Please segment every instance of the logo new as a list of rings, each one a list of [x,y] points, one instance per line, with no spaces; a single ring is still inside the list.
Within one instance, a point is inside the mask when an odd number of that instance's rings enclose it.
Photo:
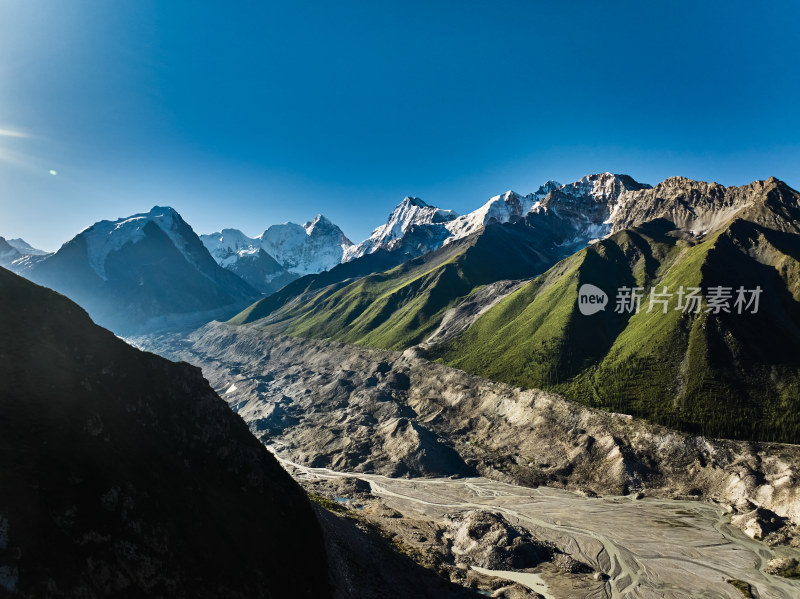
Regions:
[[[608,296],[602,289],[590,284],[584,284],[579,288],[578,295],[578,307],[581,314],[588,316],[604,310],[608,302]]]

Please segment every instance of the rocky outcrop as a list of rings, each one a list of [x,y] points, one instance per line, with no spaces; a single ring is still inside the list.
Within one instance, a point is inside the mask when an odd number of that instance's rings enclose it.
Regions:
[[[533,567],[544,561],[552,559],[555,553],[554,548],[534,539],[527,530],[510,525],[502,515],[482,510],[474,510],[447,515],[444,520],[445,534],[453,561],[492,570],[520,570]]]
[[[455,337],[466,330],[483,314],[493,306],[528,282],[529,278],[515,281],[504,280],[484,286],[445,313],[437,329],[419,345],[423,350],[443,343]]]
[[[754,539],[764,539],[770,534],[783,528],[786,523],[786,518],[782,518],[771,511],[761,507],[757,507],[751,511],[733,516],[731,520],[733,524],[740,528],[750,537]]]
[[[651,188],[622,192],[610,210],[609,219],[613,233],[659,219],[663,219],[673,224],[676,228],[698,237],[706,236],[718,230],[737,216],[747,216],[746,212],[757,206],[771,190],[777,188],[781,194],[791,195],[792,190],[775,178],[753,182],[747,185],[726,187],[717,183],[691,180],[684,177],[671,177]]]
[[[405,599],[412,596],[421,599],[477,599],[482,596],[474,591],[452,583],[438,575],[434,571],[419,564],[403,551],[403,547],[397,539],[391,539],[377,527],[361,519],[349,519],[319,508],[317,512],[324,530],[327,553],[330,557],[330,567],[334,599]]]

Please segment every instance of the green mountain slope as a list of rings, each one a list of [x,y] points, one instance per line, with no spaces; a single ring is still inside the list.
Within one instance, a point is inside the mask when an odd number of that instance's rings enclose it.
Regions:
[[[235,324],[243,324],[259,320],[274,331],[300,336],[330,338],[346,342],[398,349],[417,343],[438,326],[445,311],[482,286],[499,280],[530,277],[540,273],[557,260],[552,239],[543,244],[543,234],[521,224],[492,224],[479,234],[455,243],[386,271],[372,274],[355,279],[345,279],[321,287],[319,282],[332,275],[325,273],[317,279],[300,279],[277,294],[255,304],[230,321]],[[357,272],[357,266],[342,265]]]
[[[799,442],[800,434],[800,236],[793,232],[797,193],[779,189],[777,198],[767,195],[715,233],[697,241],[677,232],[671,223],[660,219],[643,226],[620,232],[577,253],[494,306],[460,336],[429,352],[430,357],[470,372],[522,386],[551,389],[589,405],[640,416],[667,425],[714,436]],[[758,312],[738,314],[731,300],[731,313],[709,311],[705,300],[699,313],[679,311],[677,292],[681,287],[701,287],[704,293],[714,286],[762,290]],[[578,311],[577,291],[584,282],[598,286],[610,296],[606,310],[587,316]],[[637,313],[615,313],[616,291],[623,286],[644,288],[641,310]],[[648,313],[650,289],[661,291],[673,292],[666,314],[659,303]]]

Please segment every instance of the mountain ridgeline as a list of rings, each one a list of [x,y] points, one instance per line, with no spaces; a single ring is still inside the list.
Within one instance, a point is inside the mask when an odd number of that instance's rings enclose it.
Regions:
[[[201,241],[219,264],[235,273],[261,292],[269,294],[303,275],[325,271],[342,262],[353,245],[339,228],[322,215],[318,215],[315,219],[301,226],[294,223],[287,223],[271,226],[256,238],[250,238],[237,229],[224,229],[219,232],[199,236]]]
[[[376,229],[371,239],[357,247],[368,249],[361,256],[318,275],[301,278],[276,293],[261,300],[230,321],[241,325],[261,319],[275,331],[301,335],[318,336],[394,349],[403,349],[420,342],[439,326],[447,311],[489,284],[502,280],[528,278],[539,274],[610,228],[602,222],[608,214],[595,206],[608,197],[633,189],[647,188],[628,178],[606,174],[585,178],[572,186],[561,186],[554,182],[543,185],[537,193],[524,196],[511,192],[495,196],[474,212],[460,217],[408,198],[395,209],[384,227]],[[548,209],[544,204],[557,190],[564,190],[561,196],[574,203],[576,195],[588,204],[594,220],[581,213],[562,216],[554,209]]]
[[[34,248],[22,239],[6,239],[0,236],[0,266],[15,268],[20,268],[25,264],[37,261],[41,259],[48,254],[47,252]]]
[[[307,496],[210,387],[198,368],[137,350],[95,324],[79,306],[0,267],[3,310],[0,314],[0,376],[3,382],[0,409],[0,595],[14,597],[231,597],[325,597],[330,595],[322,535]]]
[[[267,317],[263,323],[276,331],[301,336],[320,337],[393,349],[402,349],[420,342],[435,330],[446,312],[480,287],[499,280],[531,277],[545,269],[557,259],[557,240],[552,238],[545,244],[544,237],[529,227],[506,223],[489,225],[482,233],[458,241],[384,271],[352,279],[339,276],[354,271],[363,261],[373,265],[380,258],[391,259],[392,253],[367,255],[316,277],[298,281],[273,296],[261,300],[230,321],[241,325]],[[304,284],[306,292],[291,298],[292,291],[300,291]]]
[[[399,350],[415,347],[431,359],[514,385],[549,389],[589,405],[631,414],[674,427],[713,436],[800,442],[800,198],[800,194],[775,178],[733,188],[675,177],[651,188],[625,176],[605,174],[587,177],[571,185],[552,186],[543,197],[528,199],[529,209],[502,222],[491,220],[465,238],[445,240],[439,249],[372,275],[358,270],[361,257],[321,275],[302,278],[250,307],[230,321],[239,324],[254,323],[270,332],[330,339]],[[587,282],[607,292],[608,308],[588,317],[578,310],[578,288]],[[615,301],[619,288],[640,288],[641,310],[615,311]],[[678,309],[678,289],[701,288],[703,298],[693,311]],[[760,290],[758,311],[737,309],[735,290]],[[730,291],[727,310],[710,307],[707,296],[715,287]],[[506,296],[484,292],[503,279],[530,279],[508,288]],[[652,290],[671,294],[665,312],[662,302],[648,310]],[[458,318],[464,321],[449,334],[440,334]]]

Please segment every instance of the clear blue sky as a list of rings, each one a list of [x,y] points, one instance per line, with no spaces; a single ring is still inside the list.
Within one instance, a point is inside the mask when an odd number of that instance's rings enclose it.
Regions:
[[[234,226],[253,236],[277,221],[305,222],[321,211],[358,242],[407,194],[465,213],[509,188],[526,194],[551,177],[565,183],[592,172],[623,172],[650,184],[676,174],[734,185],[774,175],[800,188],[800,2],[533,2],[373,2],[224,2],[133,0],[0,0],[0,236],[19,237],[51,251],[94,221],[147,210],[154,204],[174,206],[199,233]]]

